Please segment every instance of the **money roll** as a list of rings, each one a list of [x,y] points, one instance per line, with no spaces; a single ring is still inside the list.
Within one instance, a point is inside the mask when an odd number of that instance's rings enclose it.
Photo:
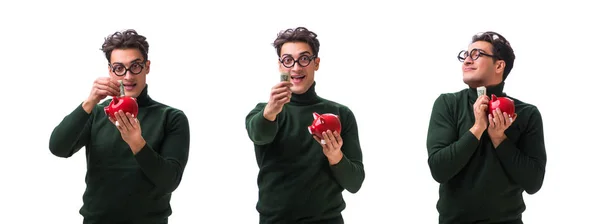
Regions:
[[[285,73],[281,73],[280,77],[280,81],[290,81],[290,75],[291,74],[287,73],[283,72]]]

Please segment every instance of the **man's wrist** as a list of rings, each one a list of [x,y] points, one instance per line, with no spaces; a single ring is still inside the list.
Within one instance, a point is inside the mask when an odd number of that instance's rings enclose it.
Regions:
[[[268,120],[271,121],[275,121],[276,117],[276,115],[272,115],[265,110],[263,113],[263,117]]]
[[[91,113],[93,109],[98,103],[98,102],[88,99],[86,99],[81,105],[84,110],[85,111],[89,114]]]
[[[129,145],[134,155],[141,151],[146,144],[146,142],[141,136],[138,140],[132,141]]]
[[[339,164],[343,158],[343,153],[340,151],[341,152],[337,153],[330,157],[328,157],[329,164],[332,166]]]
[[[496,148],[506,139],[507,139],[507,137],[504,133],[503,135],[497,137],[495,136],[490,136],[490,138],[493,144],[493,147]]]
[[[481,139],[481,135],[482,137],[484,130],[485,132],[485,127],[477,126],[473,126],[470,130],[470,132],[479,140]]]

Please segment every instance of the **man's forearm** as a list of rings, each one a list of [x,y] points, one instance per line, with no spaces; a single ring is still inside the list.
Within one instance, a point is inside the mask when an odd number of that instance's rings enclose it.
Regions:
[[[183,165],[175,159],[171,158],[164,158],[155,151],[147,144],[146,144],[134,155],[141,169],[144,173],[153,183],[153,184],[166,193],[171,193],[177,188],[181,180],[183,171]]]
[[[435,150],[434,146],[430,146],[430,154],[428,160],[429,167],[433,177],[438,183],[444,183],[448,181],[463,169],[477,148],[479,141],[473,132],[467,131],[457,141],[447,146],[437,150]],[[435,136],[430,136],[429,139],[435,139]]]
[[[269,120],[271,117],[267,118],[264,114],[264,110],[255,109],[247,116],[246,121],[246,127],[248,134],[249,138],[255,143],[253,144],[261,145],[265,145],[271,143],[274,139],[278,131],[278,123],[274,118],[273,121]]]
[[[359,191],[361,187],[364,180],[365,176],[364,168],[362,162],[358,161],[352,161],[347,157],[342,155],[341,160],[336,164],[330,166],[335,178],[342,187],[352,193],[355,193]]]
[[[501,163],[504,167],[511,178],[517,183],[523,187],[528,194],[533,194],[540,190],[542,186],[545,174],[545,153],[538,153],[544,156],[533,157],[526,154],[510,141],[506,137],[505,140],[500,142],[495,150]],[[546,151],[542,148],[538,149],[529,149],[532,151]]]
[[[85,145],[88,143],[90,137],[91,123],[90,124],[91,114],[85,112],[81,106],[79,106],[68,115],[64,117],[62,121],[55,127],[51,134],[49,144],[50,151],[55,155],[59,157],[67,158],[73,155]]]

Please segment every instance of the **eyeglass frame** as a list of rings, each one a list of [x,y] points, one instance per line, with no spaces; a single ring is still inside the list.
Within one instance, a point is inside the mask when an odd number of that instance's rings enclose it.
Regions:
[[[497,45],[494,44],[494,42],[498,42],[504,45],[510,46],[510,43],[504,38],[499,34],[494,32],[481,32],[474,35],[474,40],[476,38],[475,37],[480,38],[484,35],[483,41],[490,42],[496,50]],[[467,56],[471,58],[473,61],[477,60],[480,56],[481,55],[487,56],[497,60],[504,60],[500,56],[492,54],[488,54],[479,49],[476,48],[467,53]],[[463,52],[468,52],[465,50],[461,50],[463,51],[460,51],[457,57],[460,63],[461,62],[465,62],[463,61],[467,58],[462,59],[461,54],[463,54]],[[479,54],[476,59],[472,57],[472,56],[474,52],[474,50],[477,50]]]
[[[306,55],[302,55],[297,59],[294,60],[293,56],[289,55],[284,55],[286,56],[282,57],[279,59],[278,60],[283,66],[287,68],[291,68],[295,66],[296,63],[302,67],[306,67],[310,65],[310,63],[318,56],[316,55],[312,55],[310,56]],[[308,64],[304,65],[300,64],[299,60],[300,60],[301,57],[305,57],[303,56],[309,57],[308,60]],[[293,62],[289,67],[284,64],[283,60],[287,58],[292,58]]]
[[[502,60],[501,58],[496,55],[494,55],[486,53],[481,49],[477,48],[473,48],[470,52],[466,50],[462,50],[458,53],[457,58],[459,61],[460,62],[464,62],[466,59],[466,57],[469,57],[474,61],[478,59],[481,55],[487,56],[495,59]],[[479,53],[476,58],[473,58],[473,55],[476,50]],[[465,54],[466,52],[466,56],[465,58],[461,57],[461,55]]]
[[[115,72],[116,67],[113,67],[113,65],[109,63],[112,73],[119,77],[125,76],[127,73],[128,72],[134,75],[138,75],[139,74],[143,71],[146,66],[146,64],[147,60],[143,60],[142,62],[138,62],[136,61],[132,62],[129,68],[122,63],[117,63],[117,64],[122,66],[125,67],[125,72],[122,72],[124,73],[120,75]],[[131,72],[131,67],[136,64],[137,64],[141,66],[141,70],[140,71],[136,73],[132,71]]]

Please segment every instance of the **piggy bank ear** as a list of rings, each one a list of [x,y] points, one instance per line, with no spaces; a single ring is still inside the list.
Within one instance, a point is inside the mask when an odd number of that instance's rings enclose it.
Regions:
[[[496,101],[497,99],[496,95],[494,94],[492,94],[491,97],[491,101]]]
[[[321,117],[318,118],[321,124],[325,124],[325,120]]]
[[[317,118],[321,116],[317,113],[315,112],[313,112],[313,113],[313,119],[317,119]]]

